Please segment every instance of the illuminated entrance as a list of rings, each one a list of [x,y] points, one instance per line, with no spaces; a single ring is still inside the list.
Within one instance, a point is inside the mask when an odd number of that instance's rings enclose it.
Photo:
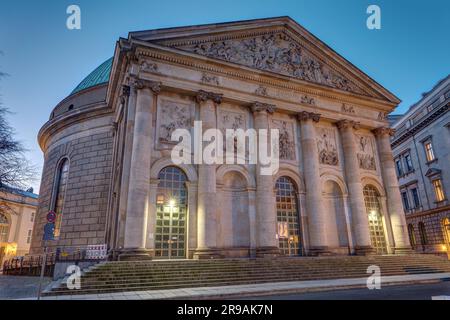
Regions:
[[[371,243],[377,254],[387,254],[387,247],[385,235],[384,231],[384,227],[381,212],[381,208],[379,200],[380,195],[376,189],[376,188],[370,185],[366,185],[363,190],[366,209],[368,216]]]
[[[175,167],[166,167],[159,172],[159,180],[157,192],[155,246],[155,257],[171,259],[180,258],[185,258],[186,254],[185,246],[186,240],[187,197],[186,180],[185,174],[179,169]]]
[[[0,264],[2,264],[4,256],[6,255],[6,249],[8,241],[9,232],[10,226],[10,224],[6,216],[2,213],[0,213]]]
[[[297,201],[297,194],[295,186],[291,179],[287,177],[280,177],[276,182],[276,196],[277,218],[277,223],[278,229],[277,233],[280,252],[281,255],[301,255],[301,241],[300,230],[299,215]]]
[[[444,239],[446,242],[445,248],[449,257],[450,260],[450,218],[446,218],[442,220],[442,224],[444,235]]]

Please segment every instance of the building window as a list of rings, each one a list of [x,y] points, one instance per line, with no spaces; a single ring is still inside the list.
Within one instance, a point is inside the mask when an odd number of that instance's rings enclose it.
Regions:
[[[34,222],[35,218],[35,212],[32,212],[30,218],[30,222]]]
[[[187,177],[183,171],[177,167],[170,166],[164,168],[159,172],[156,203],[155,251],[155,256],[160,259],[175,259],[186,258],[186,246],[188,203]]]
[[[61,228],[63,213],[64,202],[65,198],[65,194],[68,177],[69,167],[69,163],[68,159],[63,159],[59,166],[59,169],[56,176],[57,182],[55,185],[55,190],[56,192],[54,200],[54,207],[53,211],[56,213],[56,217],[54,233],[54,237],[59,237]]]
[[[412,224],[408,224],[408,232],[410,243],[413,249],[414,247],[415,249],[416,243],[416,242],[414,230],[414,226]]]
[[[422,245],[426,245],[428,242],[426,231],[426,230],[425,226],[423,222],[419,222],[419,224],[418,224],[420,236],[421,242]]]
[[[380,201],[379,202],[380,195],[376,188],[371,185],[366,185],[363,190],[364,198],[365,202],[366,212],[368,216],[369,224],[369,228],[372,247],[375,249],[377,254],[387,254],[387,245],[384,230],[384,226],[382,216]]]
[[[4,214],[0,212],[0,243],[3,243],[8,242],[8,238],[9,234],[10,224],[7,218]]]
[[[431,161],[435,160],[435,157],[432,144],[431,141],[427,141],[429,142],[425,142],[425,144],[424,144],[426,156],[427,162],[431,162]]]
[[[437,180],[433,180],[432,182],[434,189],[436,202],[440,202],[445,200],[445,196],[442,184],[442,180],[440,179],[435,179]]]
[[[32,231],[33,230],[28,230],[27,237],[27,244],[30,244],[31,243]]]
[[[411,189],[411,193],[413,200],[414,208],[416,208],[420,207],[420,202],[417,188],[413,188]]]
[[[297,191],[293,181],[287,177],[280,177],[276,182],[276,197],[277,219],[277,234],[280,252],[283,255],[301,255],[301,237],[300,230],[299,213],[297,203]]]
[[[397,176],[399,177],[403,175],[403,171],[401,163],[401,160],[400,159],[396,159],[395,164],[396,162],[396,166]]]
[[[413,167],[411,158],[410,154],[406,154],[404,157],[404,161],[406,166],[407,172],[411,172],[413,169]]]
[[[405,211],[411,210],[410,209],[407,193],[406,191],[405,191],[401,193],[402,197],[402,200]]]

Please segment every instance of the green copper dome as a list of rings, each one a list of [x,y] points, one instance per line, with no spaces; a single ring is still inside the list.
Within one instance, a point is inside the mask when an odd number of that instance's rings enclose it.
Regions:
[[[81,82],[71,93],[72,94],[76,93],[82,90],[102,84],[108,82],[111,70],[113,58],[110,58],[104,62],[86,77]]]

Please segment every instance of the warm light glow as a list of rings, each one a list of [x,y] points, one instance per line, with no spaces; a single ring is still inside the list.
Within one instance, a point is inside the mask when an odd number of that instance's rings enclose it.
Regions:
[[[442,251],[447,251],[447,246],[446,245],[442,245],[442,247],[441,245]]]
[[[8,243],[5,248],[5,255],[12,256],[16,254],[17,248],[17,244],[15,243]]]
[[[170,199],[169,201],[169,205],[170,207],[174,207],[176,204],[176,203],[175,199]]]

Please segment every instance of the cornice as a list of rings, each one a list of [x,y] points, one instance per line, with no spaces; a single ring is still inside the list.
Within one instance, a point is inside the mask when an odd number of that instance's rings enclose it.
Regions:
[[[106,115],[113,114],[113,110],[109,107],[103,102],[94,107],[90,106],[82,108],[75,109],[58,116],[48,121],[43,125],[39,131],[38,136],[38,142],[40,146],[42,151],[45,151],[45,145],[49,138],[57,132],[66,128],[71,125],[82,122],[88,119],[92,119],[105,116]]]

